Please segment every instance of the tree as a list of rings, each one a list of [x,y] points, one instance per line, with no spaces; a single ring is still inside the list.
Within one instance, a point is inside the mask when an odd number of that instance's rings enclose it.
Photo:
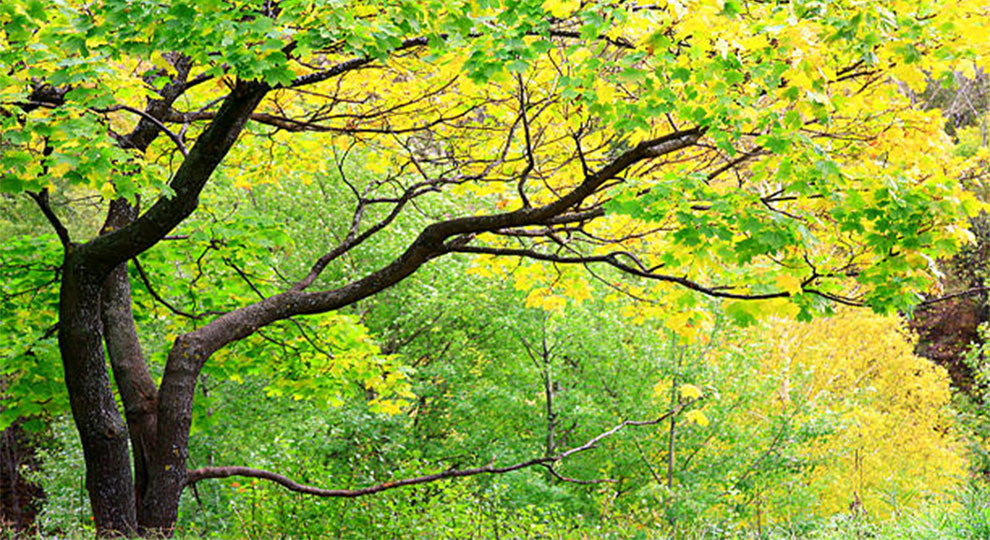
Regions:
[[[914,111],[889,78],[912,82],[974,61],[987,51],[982,35],[986,8],[960,1],[953,7],[902,2],[672,2],[657,4],[557,1],[486,2],[148,1],[67,2],[51,8],[36,0],[17,0],[0,8],[4,47],[0,52],[0,191],[31,197],[61,241],[57,335],[71,410],[82,440],[91,505],[100,534],[171,532],[181,491],[190,481],[246,471],[233,469],[186,471],[188,440],[197,376],[213,355],[279,321],[344,309],[405,279],[431,260],[455,254],[485,255],[480,271],[501,272],[501,261],[523,258],[562,267],[581,265],[610,282],[625,274],[641,281],[618,288],[673,308],[691,306],[700,294],[730,300],[727,310],[741,321],[752,319],[755,301],[791,303],[806,318],[838,302],[888,309],[908,307],[931,273],[930,262],[965,240],[964,219],[979,208],[957,185],[966,163],[951,156],[935,114]],[[228,182],[244,188],[280,177],[331,177],[352,194],[352,217],[309,270],[281,280],[280,290],[217,312],[174,312],[197,319],[197,327],[174,338],[159,383],[142,353],[131,298],[130,262],[168,241],[197,240],[194,231],[173,235],[195,212],[209,183]],[[387,231],[409,240],[387,263],[368,274],[329,280],[324,272],[348,255],[370,249]],[[545,282],[527,302],[551,307],[561,293],[580,298],[584,276],[562,269],[563,279],[535,271],[519,287]],[[107,200],[105,219],[96,235],[57,215],[80,192]],[[360,491],[308,490],[348,496],[387,488],[380,486]],[[671,326],[697,324],[691,315],[678,315]],[[400,224],[419,228],[403,237]],[[476,472],[512,470],[489,465]]]
[[[835,317],[806,324],[777,324],[765,329],[773,346],[765,362],[778,370],[800,358],[812,374],[804,398],[818,401],[818,407],[834,412],[841,428],[804,449],[804,453],[826,459],[826,464],[808,473],[807,484],[819,493],[820,511],[827,512],[857,504],[857,511],[874,515],[895,512],[964,478],[966,465],[959,435],[952,427],[948,375],[945,369],[913,354],[913,338],[906,333],[901,320],[865,312],[844,311]],[[779,392],[791,394],[780,398],[783,409],[791,406],[789,400],[800,392],[785,386]],[[892,419],[912,417],[909,423]],[[854,327],[855,331],[843,330],[846,325]]]

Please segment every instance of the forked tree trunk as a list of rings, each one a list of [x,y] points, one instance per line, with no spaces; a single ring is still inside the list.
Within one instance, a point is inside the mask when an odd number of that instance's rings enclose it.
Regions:
[[[102,235],[80,247],[66,242],[59,310],[59,343],[72,412],[82,443],[86,468],[86,484],[99,536],[171,535],[177,518],[178,502],[185,483],[188,440],[196,378],[209,352],[188,346],[199,341],[180,337],[172,348],[160,388],[156,388],[142,353],[131,310],[131,292],[125,264],[129,259],[151,247],[196,209],[199,193],[239,135],[251,114],[270,88],[262,83],[238,81],[173,177],[174,197],[160,199],[140,218],[136,209],[122,199],[112,202]],[[128,148],[144,149],[158,131],[153,122],[148,130],[143,122],[129,138]],[[126,425],[115,402],[105,353],[109,353],[119,393],[127,416]],[[133,441],[136,481],[132,478],[128,436]],[[150,108],[167,107],[170,101],[153,102]],[[182,93],[176,89],[170,100]]]
[[[284,292],[226,313],[174,341],[157,394],[141,353],[131,312],[126,262],[156,245],[196,209],[202,189],[238,137],[254,110],[271,88],[266,83],[238,80],[171,178],[172,197],[161,197],[139,217],[128,215],[122,224],[78,247],[61,235],[66,248],[61,287],[59,343],[72,410],[85,453],[87,487],[99,535],[171,535],[177,519],[178,503],[187,478],[188,441],[196,379],[206,360],[218,349],[249,336],[262,327],[293,316],[330,312],[359,301],[398,283],[432,259],[450,253],[521,254],[510,250],[492,250],[468,245],[477,234],[500,230],[583,220],[579,213],[563,218],[614,177],[643,160],[656,158],[695,145],[705,130],[699,126],[639,143],[584,179],[578,186],[545,205],[486,215],[457,217],[428,225],[400,255],[381,269],[333,290],[305,291],[333,258],[332,251],[320,259],[307,277]],[[128,451],[128,430],[114,401],[106,362],[105,339],[134,441],[139,485],[136,493]],[[300,85],[320,81],[374,61],[370,58],[359,58],[300,81]],[[611,259],[597,259],[637,274],[643,273]],[[499,470],[512,470],[538,463],[534,461]],[[144,148],[133,140],[127,148]],[[151,103],[151,112],[166,105]],[[495,472],[490,466],[476,473]]]
[[[148,471],[156,437],[157,391],[142,353],[131,310],[131,288],[126,266],[122,264],[112,272],[105,284],[102,295],[102,317],[107,350],[117,385],[125,410],[125,416],[129,433],[134,467],[135,506],[139,511],[148,487]],[[141,523],[140,512],[137,523]]]

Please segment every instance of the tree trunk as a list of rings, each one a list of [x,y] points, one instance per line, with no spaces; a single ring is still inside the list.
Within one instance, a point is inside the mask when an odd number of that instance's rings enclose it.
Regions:
[[[157,435],[156,443],[148,472],[148,489],[139,509],[141,531],[170,536],[177,518],[179,500],[186,481],[189,435],[192,418],[192,409],[196,380],[205,357],[188,336],[180,336],[175,342],[168,357],[159,394]]]
[[[147,489],[147,472],[156,434],[157,391],[142,353],[131,311],[131,289],[125,263],[112,272],[103,289],[102,312],[106,344],[117,387],[124,405],[134,464],[135,507],[139,508]]]
[[[74,248],[68,247],[64,261],[59,310],[60,324],[58,338],[72,413],[81,439],[86,467],[86,485],[98,535],[103,536],[133,535],[137,532],[131,466],[128,454],[128,432],[113,397],[103,347],[100,298],[105,276],[94,275],[75,254]]]
[[[102,293],[101,314],[107,351],[124,410],[130,437],[134,465],[135,507],[139,510],[147,489],[149,460],[155,443],[157,421],[157,389],[151,375],[142,351],[132,311],[131,285],[127,270],[127,263],[122,263],[115,268],[105,282]],[[103,233],[119,228],[133,221],[137,217],[138,207],[118,198],[111,203]]]

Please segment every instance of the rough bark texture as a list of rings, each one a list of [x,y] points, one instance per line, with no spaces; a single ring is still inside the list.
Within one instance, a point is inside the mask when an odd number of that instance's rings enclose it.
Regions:
[[[170,534],[177,518],[179,498],[186,483],[186,462],[188,458],[188,442],[192,416],[192,406],[198,369],[191,367],[201,364],[196,348],[183,336],[176,340],[168,359],[159,394],[157,435],[149,472],[148,496],[142,500],[140,510],[142,530]]]
[[[127,429],[114,400],[104,354],[100,304],[100,294],[107,275],[93,272],[74,248],[66,252],[60,293],[58,342],[62,358],[72,414],[81,439],[86,467],[86,484],[98,534],[105,536],[136,534],[137,526]]]
[[[199,194],[244,127],[248,118],[269,88],[260,83],[238,83],[176,173],[171,185],[177,195],[161,199],[146,213],[137,218],[136,210],[122,200],[113,202],[103,234],[83,245],[67,245],[61,286],[59,342],[73,416],[82,441],[86,466],[86,483],[98,533],[102,536],[138,534],[138,530],[169,534],[174,526],[179,496],[185,481],[184,461],[190,414],[173,414],[177,403],[188,399],[191,414],[192,384],[173,368],[166,370],[165,388],[179,388],[167,394],[166,406],[156,403],[156,392],[141,351],[131,312],[130,288],[125,262],[156,243],[196,209]],[[127,428],[115,404],[107,368],[105,351],[109,353],[135,445],[134,449],[137,491],[131,473]],[[138,126],[129,143],[141,147],[151,141]],[[183,470],[173,470],[174,457],[182,456]],[[164,408],[165,427],[155,420]]]

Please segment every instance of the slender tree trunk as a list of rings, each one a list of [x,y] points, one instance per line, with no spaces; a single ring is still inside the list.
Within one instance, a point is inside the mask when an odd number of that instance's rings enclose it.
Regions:
[[[107,351],[121,398],[130,437],[134,465],[135,507],[139,510],[147,489],[149,460],[155,443],[157,418],[157,389],[151,375],[142,351],[132,311],[131,285],[127,270],[127,263],[117,265],[106,280],[102,293],[101,314]],[[103,233],[127,225],[137,217],[138,208],[121,198],[111,203]],[[140,525],[141,519],[140,513],[137,519]]]
[[[86,268],[71,246],[66,251],[60,295],[59,315],[60,324],[58,338],[72,413],[81,439],[86,465],[86,485],[99,536],[132,535],[137,531],[127,429],[114,400],[104,354],[100,302],[100,295],[105,279]]]
[[[103,291],[103,306],[102,313],[107,347],[117,386],[124,404],[126,420],[130,438],[134,467],[135,507],[139,508],[147,489],[149,460],[155,443],[156,427],[157,391],[143,356],[131,312],[131,288],[125,265],[121,265],[109,276]]]
[[[83,244],[74,244],[57,218],[53,219],[65,247],[60,293],[58,338],[72,414],[82,443],[86,468],[86,485],[99,536],[131,536],[146,530],[154,534],[171,534],[177,517],[178,500],[186,480],[185,464],[195,381],[203,362],[215,348],[189,358],[180,337],[170,357],[161,389],[156,390],[143,356],[131,312],[131,292],[125,263],[153,246],[197,209],[199,194],[241,132],[256,107],[271,88],[260,82],[238,81],[171,179],[174,196],[161,198],[142,216],[122,198],[112,202],[102,234]],[[150,101],[137,128],[117,141],[125,148],[144,151],[161,131],[161,119],[186,88],[192,60],[170,53],[166,56],[178,75],[159,92],[163,99]],[[127,425],[117,408],[110,382],[105,353],[109,354],[127,416]],[[133,439],[136,479],[132,476],[128,439]]]

